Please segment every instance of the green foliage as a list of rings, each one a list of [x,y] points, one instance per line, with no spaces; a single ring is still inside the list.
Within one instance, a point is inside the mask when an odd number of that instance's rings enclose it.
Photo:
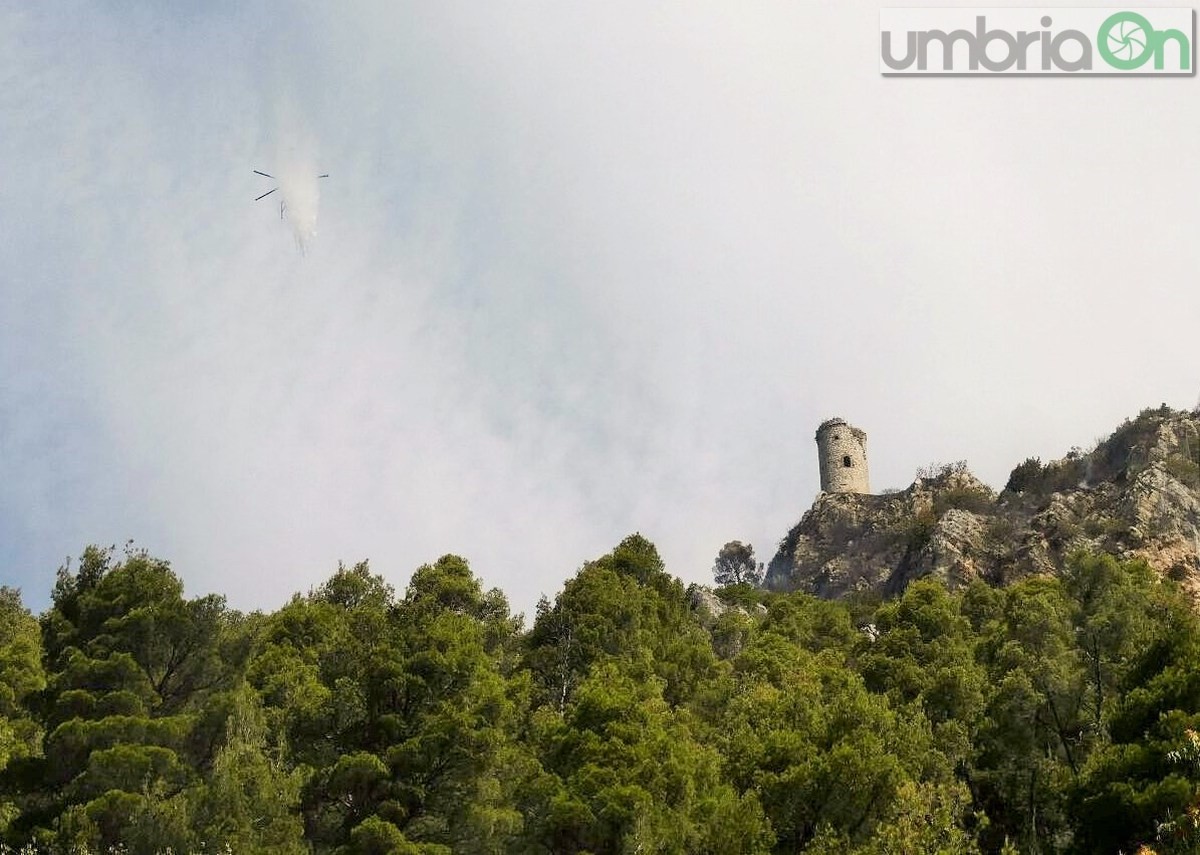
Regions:
[[[1030,457],[1013,469],[1004,489],[1009,492],[1020,493],[1030,490],[1040,491],[1044,469],[1039,458]]]
[[[525,662],[532,673],[539,703],[546,703],[563,712],[580,682],[594,665],[604,661],[618,661],[623,671],[639,679],[660,678],[665,682],[664,693],[670,702],[680,702],[691,696],[699,684],[714,675],[716,664],[709,639],[693,618],[682,583],[666,574],[655,547],[638,534],[623,540],[613,552],[585,565],[574,578],[568,581],[552,606],[547,600],[541,604],[528,640]]]
[[[208,774],[184,794],[195,838],[203,842],[210,851],[255,852],[299,855],[307,850],[303,837],[303,824],[296,811],[304,770],[286,770],[270,751],[264,712],[257,694],[245,684],[224,699],[220,714],[221,730]]]
[[[987,679],[984,669],[974,658],[976,636],[968,618],[961,613],[959,603],[939,584],[930,580],[919,580],[908,587],[901,599],[883,604],[875,614],[876,638],[860,642],[858,667],[871,691],[886,693],[896,708],[919,705],[937,735],[942,750],[957,763],[969,758],[971,738],[978,730],[983,709]]]
[[[497,592],[484,592],[463,558],[446,556],[416,570],[402,600],[364,565],[340,571],[308,599],[296,599],[268,620],[248,675],[263,697],[266,717],[280,729],[282,753],[293,764],[313,769],[299,795],[307,838],[319,848],[351,851],[501,851],[515,824],[504,790],[502,760],[511,749],[518,699],[524,696],[527,680],[509,677],[519,621],[510,617],[505,599]]]
[[[924,509],[915,514],[906,522],[901,531],[902,538],[908,553],[913,554],[921,551],[931,541],[937,522],[937,517],[932,509]]]
[[[1161,825],[1170,823],[1176,833],[1186,831],[1186,818],[1200,799],[1200,769],[1197,765],[1195,734],[1200,719],[1200,623],[1190,603],[1175,589],[1154,583],[1143,565],[1123,565],[1108,559],[1089,559],[1090,571],[1084,581],[1095,581],[1099,590],[1093,610],[1096,639],[1084,647],[1098,647],[1098,657],[1115,659],[1106,680],[1105,717],[1109,740],[1093,753],[1077,795],[1081,840],[1094,847],[1133,846],[1137,843],[1154,842]],[[1168,838],[1160,851],[1193,851],[1183,841]]]
[[[857,843],[867,840],[893,806],[903,783],[924,777],[948,777],[952,770],[934,745],[927,721],[919,712],[900,714],[882,697],[869,694],[858,676],[839,664],[839,658],[831,649],[816,655],[774,633],[763,632],[737,662],[737,686],[721,717],[722,748],[734,786],[758,796],[777,838],[777,851],[798,851],[826,828]]]
[[[935,517],[939,517],[947,511],[953,509],[959,509],[979,514],[989,513],[993,510],[995,503],[995,498],[989,490],[981,485],[960,484],[939,490],[934,495],[933,510]]]
[[[12,761],[33,757],[39,752],[44,725],[38,721],[34,708],[38,694],[47,684],[42,662],[42,646],[37,622],[22,604],[18,591],[0,586],[0,775]],[[16,801],[0,791],[0,835],[18,811]]]
[[[1018,535],[1018,527],[1012,518],[1004,515],[997,515],[989,518],[985,530],[985,534],[988,544],[993,548],[1006,550],[1011,548]]]
[[[1146,466],[1149,462],[1148,450],[1155,433],[1164,420],[1174,412],[1164,404],[1161,408],[1143,410],[1135,419],[1126,421],[1112,434],[1098,445],[1091,457],[1096,478],[1127,478]]]
[[[730,610],[721,615],[709,629],[712,640],[713,650],[720,659],[727,660],[734,658],[741,652],[757,628],[757,620],[746,613],[735,610]]]
[[[51,608],[40,620],[46,660],[51,672],[39,702],[48,729],[42,758],[33,758],[21,772],[33,785],[21,792],[21,812],[8,836],[53,841],[58,847],[125,848],[132,853],[155,853],[169,849],[184,851],[205,841],[234,840],[246,851],[266,850],[265,833],[276,851],[296,850],[301,827],[292,819],[291,845],[263,818],[273,810],[286,816],[291,808],[275,788],[238,835],[231,827],[237,798],[226,798],[219,809],[202,809],[224,787],[245,796],[245,786],[228,781],[229,775],[254,773],[253,786],[269,786],[274,768],[242,744],[236,768],[230,765],[231,698],[236,697],[249,644],[239,617],[228,612],[219,596],[184,600],[182,585],[167,563],[127,549],[124,560],[116,563],[112,550],[87,549],[76,573],[61,569]]]
[[[548,820],[538,831],[538,843],[550,851],[766,852],[772,836],[755,798],[741,798],[720,776],[720,754],[696,741],[688,715],[667,705],[657,681],[634,681],[611,662],[598,667],[580,686],[564,717],[545,708],[534,719],[534,738],[544,765],[561,782],[543,812]]]
[[[1178,480],[1187,485],[1194,486],[1200,483],[1200,464],[1195,460],[1189,458],[1182,453],[1169,456],[1164,463],[1168,472]]]
[[[373,815],[356,827],[351,834],[349,844],[339,849],[339,855],[443,855],[449,855],[450,850],[446,847],[428,844],[420,845],[410,842],[395,825]]]
[[[769,595],[760,588],[753,584],[746,582],[736,584],[732,584],[716,589],[715,594],[725,605],[740,607],[749,611],[763,603]]]
[[[1063,459],[1042,465],[1038,458],[1029,458],[1013,469],[1005,488],[1006,492],[1042,497],[1076,487],[1088,477],[1088,459],[1079,450],[1074,450]]]
[[[968,468],[965,459],[948,463],[933,462],[916,470],[915,478],[919,480],[932,480],[937,481],[945,479],[952,475],[965,473]]]
[[[268,615],[237,616],[214,597],[188,599],[169,565],[142,553],[87,549],[74,572],[61,572],[50,609],[35,621],[12,591],[0,590],[0,835],[4,844],[49,853],[119,851],[139,855],[201,851],[334,855],[503,855],[532,852],[809,853],[974,855],[983,852],[1195,852],[1200,839],[1200,619],[1185,594],[1141,563],[1079,553],[1054,577],[1029,578],[999,590],[978,581],[955,593],[930,578],[911,584],[897,600],[833,602],[731,584],[718,593],[731,610],[702,622],[648,540],[635,534],[579,570],[553,601],[544,599],[528,634],[499,591],[484,591],[464,559],[449,555],[416,570],[402,596],[364,563],[338,569],[326,583]]]
[[[761,584],[763,575],[763,565],[755,560],[753,547],[738,541],[732,541],[725,544],[718,553],[713,569],[714,578],[718,586],[745,586],[754,587]]]
[[[908,781],[898,789],[893,809],[889,815],[882,819],[870,837],[856,845],[849,836],[830,826],[822,827],[804,851],[808,855],[903,855],[907,853],[930,853],[934,855],[976,855],[981,851],[972,835],[962,826],[969,811],[970,793],[962,783],[940,784],[916,784]]]

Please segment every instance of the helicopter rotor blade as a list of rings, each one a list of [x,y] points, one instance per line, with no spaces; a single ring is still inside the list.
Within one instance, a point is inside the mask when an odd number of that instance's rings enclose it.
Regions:
[[[275,177],[271,175],[261,171],[257,170],[252,170],[253,172],[262,176],[270,178],[275,180]]]
[[[270,195],[275,192],[279,188],[274,188],[269,191],[265,193],[258,197],[256,197],[254,201],[258,201],[265,197]]]

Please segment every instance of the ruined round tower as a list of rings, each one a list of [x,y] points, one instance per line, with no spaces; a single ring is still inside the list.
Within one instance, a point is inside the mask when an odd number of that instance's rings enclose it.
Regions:
[[[832,418],[822,423],[817,429],[816,436],[819,458],[820,484],[822,492],[837,493],[870,493],[866,448],[866,432],[852,426],[840,418]]]

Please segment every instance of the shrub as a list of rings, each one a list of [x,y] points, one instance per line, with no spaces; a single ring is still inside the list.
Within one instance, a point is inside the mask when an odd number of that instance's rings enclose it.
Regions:
[[[952,509],[959,509],[969,511],[973,513],[987,513],[994,506],[994,500],[990,492],[980,487],[972,486],[957,486],[938,493],[934,499],[934,516],[940,516],[946,511]]]
[[[960,474],[967,471],[967,465],[965,459],[951,463],[944,463],[933,462],[917,469],[915,477],[918,479],[939,480],[953,474]]]
[[[1017,525],[1011,518],[1000,516],[991,519],[988,523],[985,533],[987,540],[994,545],[1008,545],[1017,537]]]
[[[1043,465],[1038,458],[1028,458],[1012,470],[1005,491],[1012,493],[1022,493],[1037,496],[1043,496],[1073,488],[1086,480],[1088,473],[1088,458],[1080,449],[1072,449],[1065,459]]]
[[[918,552],[929,543],[936,525],[936,515],[930,510],[924,510],[913,516],[909,521],[904,530],[905,541],[908,552],[913,553]]]
[[[727,605],[734,606],[740,606],[748,610],[761,603],[766,592],[755,584],[747,582],[742,582],[716,588],[714,592],[718,599]]]
[[[1093,461],[1100,477],[1113,477],[1134,472],[1145,465],[1144,451],[1140,451],[1143,458],[1139,460],[1139,449],[1145,449],[1164,418],[1171,414],[1171,409],[1164,405],[1157,409],[1145,409],[1134,420],[1127,420],[1099,445],[1093,454]]]
[[[1200,481],[1200,465],[1182,454],[1177,454],[1169,456],[1165,462],[1165,467],[1172,476],[1184,484],[1195,485]]]
[[[1039,458],[1030,457],[1013,469],[1005,487],[1006,491],[1017,493],[1025,492],[1028,490],[1039,491],[1042,483],[1044,468]]]

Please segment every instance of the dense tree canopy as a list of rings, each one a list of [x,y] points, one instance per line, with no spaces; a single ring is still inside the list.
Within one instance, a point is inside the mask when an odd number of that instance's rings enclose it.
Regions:
[[[746,584],[753,554],[735,542],[722,549],[730,574],[719,615],[698,607],[646,538],[634,534],[580,569],[554,598],[541,601],[528,631],[499,591],[486,591],[463,559],[450,555],[417,569],[401,594],[365,564],[338,568],[326,583],[269,614],[239,615],[216,596],[189,598],[168,562],[131,550],[86,549],[74,567],[61,569],[48,611],[35,618],[11,589],[0,589],[0,843],[48,853],[132,852],[333,853],[340,855],[471,853],[972,853],[1196,852],[1200,847],[1200,624],[1189,596],[1139,563],[1081,553],[1060,574],[993,588],[978,582],[955,592],[928,578],[876,606],[767,593]]]

